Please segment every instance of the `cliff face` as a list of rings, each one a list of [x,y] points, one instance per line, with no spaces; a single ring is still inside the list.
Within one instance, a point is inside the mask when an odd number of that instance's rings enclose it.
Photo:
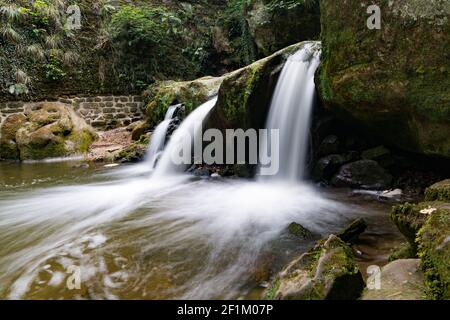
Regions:
[[[446,0],[402,0],[396,1],[380,0],[376,1],[358,0],[335,1],[329,0],[321,0],[321,16],[323,49],[322,64],[317,81],[321,97],[326,106],[340,116],[344,120],[359,124],[370,132],[383,138],[390,144],[409,151],[450,158],[450,58],[450,3]],[[381,30],[367,28],[367,6],[377,3],[381,10]]]

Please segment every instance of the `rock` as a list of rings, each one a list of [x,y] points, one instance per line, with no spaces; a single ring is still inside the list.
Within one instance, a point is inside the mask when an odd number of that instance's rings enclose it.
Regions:
[[[418,232],[422,227],[428,217],[428,215],[421,212],[422,210],[435,205],[435,203],[431,202],[424,203],[418,204],[413,204],[407,203],[399,205],[394,206],[391,211],[391,218],[396,225],[400,232],[405,236],[412,248],[414,253],[418,252],[417,251],[416,236]]]
[[[445,201],[450,202],[450,179],[447,179],[436,183],[429,187],[425,190],[425,201]]]
[[[140,140],[142,135],[144,135],[149,128],[148,123],[145,121],[139,121],[137,122],[136,122],[132,130],[132,132],[131,136],[133,141],[137,141]]]
[[[362,297],[362,300],[422,300],[424,297],[424,292],[425,286],[424,281],[424,277],[419,267],[420,261],[419,259],[400,259],[388,264],[381,269],[380,289],[365,290]]]
[[[381,30],[372,30],[366,27],[369,16],[366,12],[367,7],[373,3],[369,1],[352,0],[342,1],[321,0],[322,43],[323,49],[321,66],[316,78],[320,97],[327,108],[335,113],[342,120],[365,128],[368,133],[381,137],[390,144],[404,150],[429,155],[450,158],[450,75],[450,60],[447,55],[450,50],[450,2],[446,0],[417,0],[377,1],[382,13]],[[411,50],[411,48],[426,48],[426,50]]]
[[[211,171],[209,169],[203,168],[197,168],[192,171],[192,173],[193,175],[199,177],[209,177],[211,175]]]
[[[267,56],[280,49],[300,41],[318,39],[320,32],[320,14],[318,1],[309,5],[303,2],[299,2],[287,4],[276,2],[269,3],[264,0],[251,0],[247,10],[246,18],[249,28],[250,35],[253,39],[255,43],[260,56]]]
[[[304,43],[298,43],[277,52],[270,56],[255,62],[248,66],[223,76],[223,81],[220,87],[216,107],[212,110],[208,124],[204,126],[208,128],[227,129],[241,129],[245,130],[250,128],[261,129],[265,127],[265,123],[273,92],[275,88],[278,77],[287,58],[292,54],[301,49]]]
[[[333,154],[337,154],[339,151],[339,146],[340,146],[338,137],[334,135],[330,135],[325,138],[322,142],[319,147],[318,154],[319,156],[323,156]]]
[[[379,196],[380,199],[387,200],[396,200],[400,199],[403,195],[403,191],[400,189],[396,189],[392,190],[386,190],[382,192],[381,193]]]
[[[418,254],[421,259],[421,267],[426,277],[427,291],[428,298],[435,299],[442,299],[446,300],[450,299],[450,203],[441,203],[440,207],[430,214],[429,218],[421,229],[417,234],[418,250]]]
[[[121,151],[121,152],[114,156],[113,161],[118,161],[122,163],[135,163],[140,161],[144,159],[145,154],[147,150],[147,145],[148,141],[140,141],[129,144],[124,150]]]
[[[378,163],[372,160],[359,160],[342,166],[337,174],[332,178],[332,184],[338,187],[347,187],[367,189],[375,189],[377,190],[389,188],[393,178],[387,171],[378,165]]]
[[[31,104],[27,106],[24,114],[11,117],[10,121],[6,120],[2,127],[2,131],[7,131],[10,133],[4,137],[9,139],[11,148],[10,158],[24,160],[42,159],[47,158],[69,156],[87,152],[90,145],[96,137],[94,130],[68,106],[60,103],[45,102],[38,104]]]
[[[329,180],[336,172],[341,166],[351,161],[353,161],[357,158],[357,154],[353,153],[354,152],[350,152],[342,155],[338,154],[332,154],[319,159],[314,167],[313,172],[313,176],[315,180]]]
[[[360,295],[364,287],[364,282],[355,260],[351,249],[344,242],[334,235],[330,235],[328,239],[319,241],[314,248],[295,259],[274,279],[266,293],[266,299],[287,300],[321,300],[328,299],[333,300],[340,299],[344,300],[357,299]]]
[[[151,129],[163,120],[168,108],[172,105],[183,103],[185,107],[186,114],[188,114],[197,107],[204,103],[213,96],[216,95],[222,82],[225,77],[204,77],[193,81],[183,81],[179,82],[175,81],[167,81],[157,82],[149,87],[144,93],[144,97],[148,101],[146,108],[148,119],[148,124]]]
[[[361,158],[367,160],[373,160],[380,164],[381,166],[386,168],[387,167],[391,166],[394,164],[394,160],[389,150],[383,146],[380,146],[366,150],[361,153]]]
[[[392,250],[388,260],[390,262],[401,259],[411,259],[416,258],[417,255],[415,251],[408,242],[406,242],[401,244],[397,247]]]
[[[23,114],[14,114],[7,117],[0,128],[0,159],[19,159],[19,151],[17,145],[16,138],[16,134],[19,129],[25,124],[26,120],[26,116]]]
[[[290,234],[303,239],[309,239],[313,238],[313,234],[307,229],[300,224],[296,223],[297,222],[292,222],[288,227],[288,231]]]
[[[361,234],[368,228],[367,224],[363,218],[359,218],[355,220],[344,229],[336,235],[341,239],[341,240],[347,243],[350,243],[356,240],[359,236]]]

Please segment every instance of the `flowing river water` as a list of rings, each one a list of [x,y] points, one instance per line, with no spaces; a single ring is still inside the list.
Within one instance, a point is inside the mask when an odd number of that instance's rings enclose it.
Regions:
[[[363,274],[367,265],[386,263],[390,248],[403,240],[389,220],[389,204],[354,195],[345,190],[318,189],[314,185],[281,183],[277,184],[230,178],[197,178],[186,174],[160,179],[148,179],[148,173],[139,164],[120,168],[84,167],[75,162],[27,164],[0,163],[0,298],[71,299],[89,299],[260,298],[267,281],[291,258],[305,251],[319,238],[337,231],[355,217],[363,217],[369,222],[369,229],[355,246]],[[303,240],[287,234],[286,227],[293,221],[300,223],[315,233],[315,240]],[[69,290],[67,286],[71,266],[80,267],[81,288]]]

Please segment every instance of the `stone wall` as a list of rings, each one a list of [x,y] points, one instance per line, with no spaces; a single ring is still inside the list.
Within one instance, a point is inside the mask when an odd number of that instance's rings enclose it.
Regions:
[[[144,104],[141,96],[88,96],[84,97],[80,96],[68,97],[60,98],[56,101],[71,105],[78,114],[89,124],[98,130],[105,130],[125,126],[133,122],[144,119]],[[6,102],[0,103],[0,125],[6,117],[12,114],[24,112],[26,106],[31,103],[27,102],[13,101],[15,102]]]

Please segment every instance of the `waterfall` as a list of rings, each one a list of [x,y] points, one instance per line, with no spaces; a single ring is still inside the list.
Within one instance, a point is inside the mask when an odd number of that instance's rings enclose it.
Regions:
[[[169,107],[167,111],[164,119],[155,129],[152,135],[150,145],[147,152],[146,157],[146,163],[150,165],[150,168],[155,168],[157,162],[164,148],[167,132],[174,115],[175,111],[182,105],[179,104],[175,105]]]
[[[276,175],[268,177],[260,177],[263,179],[290,181],[297,181],[304,177],[304,172],[308,146],[308,139],[312,109],[314,103],[315,91],[314,74],[320,62],[320,42],[307,42],[304,47],[288,59],[282,71],[273,96],[267,121],[266,127],[269,131],[272,129],[279,129],[279,170]],[[271,145],[264,140],[261,144],[261,154],[266,154]]]
[[[191,112],[187,118],[183,121],[178,129],[174,132],[161,156],[154,172],[154,176],[159,176],[169,175],[182,172],[187,168],[187,164],[178,164],[173,161],[176,156],[180,154],[182,147],[187,143],[194,145],[194,137],[195,137],[202,133],[202,129],[201,125],[217,102],[217,97],[214,97]]]

